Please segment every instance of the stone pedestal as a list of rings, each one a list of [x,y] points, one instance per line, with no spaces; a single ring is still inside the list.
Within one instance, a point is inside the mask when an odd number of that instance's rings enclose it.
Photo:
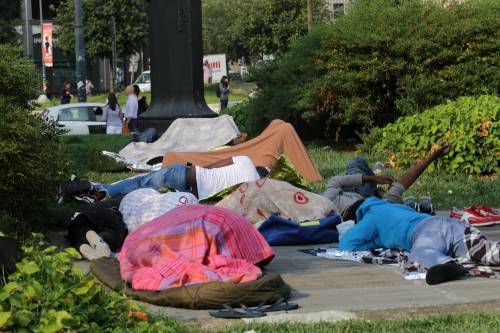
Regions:
[[[207,105],[204,98],[202,59],[203,55],[202,48],[201,0],[151,0],[149,4],[151,73],[151,85],[152,101],[149,109],[139,117],[139,125],[141,130],[148,127],[153,127],[162,132],[177,118],[188,118],[213,117],[217,116]]]

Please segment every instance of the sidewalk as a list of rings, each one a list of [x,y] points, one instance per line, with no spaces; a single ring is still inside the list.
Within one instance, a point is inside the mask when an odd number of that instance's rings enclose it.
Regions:
[[[423,281],[406,281],[396,266],[360,264],[344,261],[330,260],[312,256],[298,251],[300,249],[321,247],[317,245],[307,246],[274,247],[276,257],[267,268],[268,271],[281,274],[285,281],[293,287],[291,302],[300,304],[300,309],[286,314],[272,314],[261,320],[292,320],[309,322],[322,320],[329,321],[352,318],[367,318],[372,319],[443,312],[464,311],[468,309],[500,309],[498,298],[500,291],[500,279],[474,278],[450,282],[435,286],[429,286]],[[149,312],[159,315],[166,315],[177,319],[199,321],[201,325],[206,326],[226,324],[231,321],[221,322],[211,318],[207,311],[187,310],[155,306],[147,304]],[[481,229],[490,239],[500,241],[500,225]],[[83,270],[88,270],[88,262],[79,262],[78,264]]]

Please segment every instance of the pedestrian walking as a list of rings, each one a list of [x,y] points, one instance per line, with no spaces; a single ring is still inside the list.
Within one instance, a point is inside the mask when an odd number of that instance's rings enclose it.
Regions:
[[[108,97],[108,101],[104,108],[103,113],[103,118],[106,122],[106,134],[122,134],[123,118],[123,113],[117,99],[116,95],[113,93],[109,93]]]
[[[204,82],[207,86],[208,85],[212,84],[212,70],[208,60],[205,60],[203,67]]]
[[[130,132],[137,132],[138,128],[137,127],[138,105],[138,100],[135,94],[134,88],[132,85],[128,85],[125,90],[128,96],[124,114],[126,120],[125,122]]]
[[[61,95],[61,99],[60,97],[61,104],[68,104],[71,102],[71,98],[73,98],[73,96],[71,93],[71,85],[69,82],[65,82],[63,86],[63,89]]]
[[[94,88],[94,86],[91,80],[87,79],[86,82],[85,86],[86,94],[87,96],[91,96],[92,95],[92,91]]]
[[[142,95],[141,96],[141,91],[139,86],[136,84],[134,84],[133,87],[134,88],[134,92],[138,100],[138,115],[140,115],[145,112],[148,108],[149,107],[146,96]]]
[[[229,85],[229,80],[227,76],[223,76],[219,84],[218,85],[216,92],[220,100],[221,110],[222,110],[228,107],[229,96],[230,92]]]

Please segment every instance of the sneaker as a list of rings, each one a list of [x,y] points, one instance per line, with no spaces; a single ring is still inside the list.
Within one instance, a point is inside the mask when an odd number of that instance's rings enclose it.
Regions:
[[[108,244],[94,231],[93,230],[89,230],[86,234],[86,238],[88,241],[90,245],[96,252],[98,256],[98,258],[105,257],[110,257],[111,255],[111,251]]]
[[[385,172],[385,166],[382,162],[378,161],[373,165],[372,172],[373,170],[374,174],[379,175]]]
[[[474,211],[478,212],[481,216],[488,217],[490,218],[497,223],[500,223],[500,212],[489,207],[482,205],[484,206],[474,207],[476,208],[472,207],[470,208],[475,210]]]
[[[430,197],[423,196],[425,197],[420,197],[418,206],[418,210],[420,213],[424,213],[432,215],[435,215],[435,213],[432,202]]]
[[[481,216],[478,212],[469,208],[464,208],[462,211],[456,208],[452,208],[450,215],[451,218],[459,219],[468,224],[474,226],[481,227],[495,225],[497,222],[490,217],[485,216]]]
[[[85,259],[90,260],[92,261],[100,258],[98,254],[96,249],[92,248],[89,244],[82,244],[79,248],[79,250],[82,255]]]
[[[409,207],[417,211],[418,211],[418,207],[417,203],[416,198],[415,196],[407,196],[409,197],[405,197],[403,201],[404,205]]]

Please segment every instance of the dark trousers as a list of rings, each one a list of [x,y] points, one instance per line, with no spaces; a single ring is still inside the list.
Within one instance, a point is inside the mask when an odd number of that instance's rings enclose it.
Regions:
[[[220,100],[221,110],[222,110],[228,107],[228,100]]]
[[[137,118],[131,118],[129,123],[128,126],[130,132],[137,132],[138,128],[138,122]]]

